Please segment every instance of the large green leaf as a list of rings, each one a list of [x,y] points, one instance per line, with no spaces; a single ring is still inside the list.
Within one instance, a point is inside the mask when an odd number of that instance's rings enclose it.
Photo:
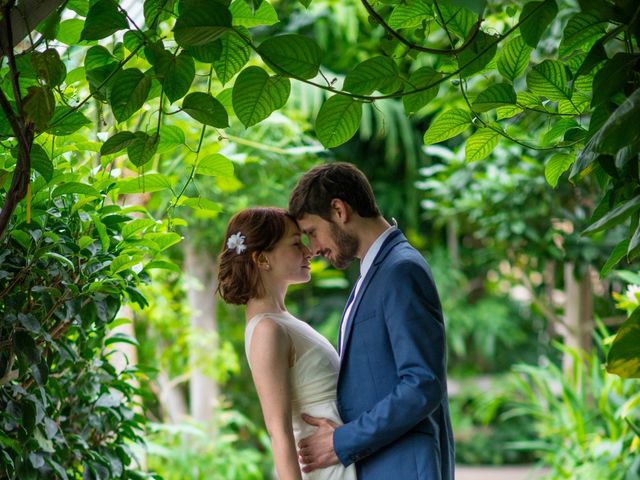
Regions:
[[[167,51],[159,56],[155,65],[156,72],[158,79],[163,86],[165,94],[171,103],[183,97],[187,94],[195,77],[195,64],[193,58],[188,54],[184,52],[176,56]]]
[[[317,75],[321,61],[321,51],[318,45],[311,39],[305,36],[294,34],[286,34],[269,38],[260,45],[257,50],[263,61],[277,73],[281,73],[285,75],[303,79],[313,78]]]
[[[322,106],[317,116],[315,128],[319,140],[326,148],[330,148],[338,146],[349,140],[355,133],[359,127],[362,114],[362,103],[344,95],[334,95],[326,100]]]
[[[278,106],[283,106],[283,98],[286,103],[290,90],[290,84],[288,79],[280,77],[270,78],[266,71],[259,67],[252,66],[243,70],[239,75],[234,84],[232,94],[232,103],[235,114],[246,127],[253,125],[268,117]]]
[[[472,104],[473,111],[482,112],[491,110],[501,106],[510,105],[515,105],[517,99],[516,94],[512,86],[506,83],[501,83],[492,85],[478,95]]]
[[[185,97],[182,106],[182,110],[186,112],[189,116],[202,123],[208,125],[218,128],[224,128],[228,126],[228,115],[223,105],[218,100],[208,93],[198,92],[193,92]]]
[[[468,111],[458,108],[454,108],[443,113],[434,119],[424,136],[424,144],[428,145],[441,142],[454,137],[468,129],[472,124],[471,116]]]
[[[83,127],[91,124],[92,122],[81,112],[65,105],[60,105],[55,108],[54,114],[49,124],[49,128],[46,130],[49,134],[61,136],[66,135],[70,135]]]
[[[626,201],[619,205],[583,231],[582,234],[589,234],[610,228],[624,221],[632,214],[640,208],[640,196],[637,196],[632,199]]]
[[[467,162],[472,162],[481,160],[487,157],[497,145],[501,136],[499,131],[495,131],[500,127],[495,126],[496,130],[489,128],[480,128],[467,139],[465,147],[465,157]]]
[[[596,17],[583,13],[577,13],[571,17],[563,31],[563,36],[560,44],[558,53],[560,57],[564,57],[579,49],[587,51],[603,36],[606,31],[606,22],[599,21]]]
[[[81,35],[81,40],[99,40],[108,36],[119,30],[125,29],[129,27],[125,14],[119,10],[118,5],[114,0],[99,0],[90,7],[85,22]]]
[[[212,63],[217,76],[223,86],[240,71],[250,58],[250,49],[246,42],[239,37],[235,32],[230,32],[221,37],[220,41],[220,52],[218,56]]]
[[[76,194],[80,194],[88,196],[99,197],[100,193],[93,187],[89,185],[77,182],[67,182],[55,188],[51,195],[53,199],[61,195]]]
[[[279,21],[277,14],[273,6],[266,1],[262,1],[260,5],[254,13],[245,0],[234,0],[229,7],[232,15],[232,24],[235,26],[243,26],[249,28],[259,26],[271,26]]]
[[[34,51],[31,56],[31,63],[39,79],[43,81],[51,87],[59,86],[64,80],[66,76],[66,67],[60,59],[58,52],[54,49],[50,48],[42,52]]]
[[[388,20],[388,25],[395,30],[406,28],[413,28],[421,26],[423,21],[431,18],[432,14],[431,2],[424,0],[408,0],[404,3],[402,3],[395,6]]]
[[[640,131],[636,128],[629,128],[630,125],[640,125],[640,88],[635,91],[608,117],[604,123],[596,132],[589,141],[581,153],[572,170],[570,178],[572,178],[589,165],[597,158],[599,153],[614,155],[624,148],[628,146],[636,145],[640,140]]]
[[[115,134],[108,139],[106,141],[101,147],[100,152],[103,155],[107,155],[115,153],[125,149],[131,144],[135,138],[134,133],[129,131],[123,131]]]
[[[139,70],[135,68],[131,68],[118,72],[113,78],[108,93],[108,98],[114,115],[117,121],[121,122],[132,116],[135,112],[139,110],[147,99],[151,85],[151,79]]]
[[[140,132],[134,132],[134,137],[128,145],[127,148],[127,153],[130,160],[135,166],[139,167],[151,160],[157,149],[159,137],[156,133],[149,135],[147,133],[138,131]]]
[[[458,64],[461,69],[460,74],[463,77],[467,77],[481,71],[488,66],[497,53],[497,37],[487,34],[479,30],[473,42],[458,55]]]
[[[232,162],[226,157],[220,154],[212,154],[203,158],[198,161],[195,174],[210,176],[232,177],[234,173],[234,167]]]
[[[442,3],[451,5],[466,9],[472,12],[479,17],[482,16],[486,6],[486,0],[444,0]]]
[[[517,36],[507,41],[501,51],[497,64],[498,70],[503,77],[512,81],[519,77],[525,70],[528,65],[533,48],[527,45],[521,36]]]
[[[232,18],[231,13],[227,7],[223,4],[215,1],[199,0],[191,0],[182,10],[175,24],[173,31],[176,42],[181,46],[186,47],[202,45],[209,43],[217,39],[231,28]]]
[[[75,45],[80,42],[82,31],[84,27],[84,21],[78,18],[73,18],[62,21],[60,24],[58,33],[56,36],[56,40],[67,45]]]
[[[360,95],[368,95],[377,90],[386,93],[389,87],[394,88],[399,88],[398,68],[395,62],[387,56],[378,56],[367,60],[357,65],[346,77],[344,83],[344,90]]]
[[[28,121],[33,123],[37,131],[44,131],[47,127],[54,113],[55,105],[55,99],[50,88],[46,86],[28,87],[27,94],[23,100],[23,107]]]
[[[545,97],[550,100],[561,100],[570,98],[570,92],[567,84],[568,79],[565,67],[561,62],[552,60],[546,60],[536,66],[527,74],[527,85],[532,92],[538,95]]]
[[[547,162],[545,168],[545,177],[548,184],[555,188],[561,175],[568,170],[575,160],[575,155],[565,154],[554,154]]]
[[[446,26],[447,30],[461,39],[467,39],[474,26],[477,19],[475,15],[470,10],[451,4],[443,2],[439,2],[438,5]],[[439,25],[444,28],[440,15],[435,15],[436,20]]]
[[[535,48],[540,40],[544,32],[549,26],[558,13],[558,8],[555,0],[546,0],[527,3],[523,8],[519,20],[520,24],[519,29],[521,34],[527,45]]]
[[[619,329],[617,333],[607,357],[607,363],[606,367],[608,372],[618,375],[623,378],[640,378],[640,306],[632,314],[622,325]]]
[[[53,163],[51,161],[48,155],[41,145],[34,143],[31,148],[30,152],[31,164],[31,168],[36,171],[48,182],[52,179],[54,171]]]
[[[172,185],[167,176],[155,173],[151,173],[138,176],[138,177],[121,180],[117,181],[117,186],[121,194],[128,194],[149,192],[153,192],[171,189]]]
[[[429,86],[435,84],[434,86],[413,94],[405,95],[402,98],[405,111],[408,115],[416,112],[426,105],[435,98],[437,97],[441,83],[436,83],[442,78],[442,74],[430,67],[422,67],[411,74],[409,80],[405,86],[405,93]]]
[[[627,253],[629,245],[630,244],[629,239],[624,239],[614,248],[600,272],[600,277],[603,278],[612,270]]]

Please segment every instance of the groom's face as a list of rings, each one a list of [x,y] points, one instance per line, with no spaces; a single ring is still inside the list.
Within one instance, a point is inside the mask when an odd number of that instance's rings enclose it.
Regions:
[[[321,255],[330,261],[334,267],[341,269],[346,268],[356,257],[359,244],[358,238],[347,232],[337,223],[330,222],[317,215],[311,214],[306,214],[297,221],[303,233],[307,234],[310,244],[310,248],[313,255]]]

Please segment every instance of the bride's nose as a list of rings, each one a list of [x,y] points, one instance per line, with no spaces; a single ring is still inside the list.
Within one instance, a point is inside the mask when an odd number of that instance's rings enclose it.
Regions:
[[[305,259],[311,259],[313,255],[310,249],[305,245],[303,245],[302,248],[303,255]]]

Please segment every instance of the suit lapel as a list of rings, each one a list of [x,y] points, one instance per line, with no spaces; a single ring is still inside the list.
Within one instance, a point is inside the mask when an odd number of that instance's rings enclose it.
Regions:
[[[394,247],[399,243],[406,240],[405,236],[398,229],[390,234],[383,244],[374,261],[363,280],[350,312],[349,318],[343,320],[347,322],[345,329],[344,338],[342,342],[342,348],[340,354],[342,358],[347,349],[353,324],[353,320],[357,314],[358,309],[361,302],[371,281],[376,274],[381,264]]]

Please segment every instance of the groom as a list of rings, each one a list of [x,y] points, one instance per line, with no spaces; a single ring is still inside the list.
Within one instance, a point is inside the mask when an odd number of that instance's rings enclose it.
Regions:
[[[290,197],[289,209],[310,241],[313,255],[322,255],[338,268],[345,268],[357,257],[360,261],[360,274],[343,314],[339,335],[340,369],[337,391],[337,405],[344,425],[338,426],[329,420],[303,415],[305,421],[318,427],[314,434],[300,441],[298,447],[303,471],[308,472],[338,463],[347,466],[355,462],[359,480],[394,479],[454,480],[454,446],[449,414],[446,377],[446,341],[440,302],[430,270],[423,258],[407,241],[404,235],[381,216],[370,185],[361,171],[347,163],[333,163],[315,167],[303,175]]]

